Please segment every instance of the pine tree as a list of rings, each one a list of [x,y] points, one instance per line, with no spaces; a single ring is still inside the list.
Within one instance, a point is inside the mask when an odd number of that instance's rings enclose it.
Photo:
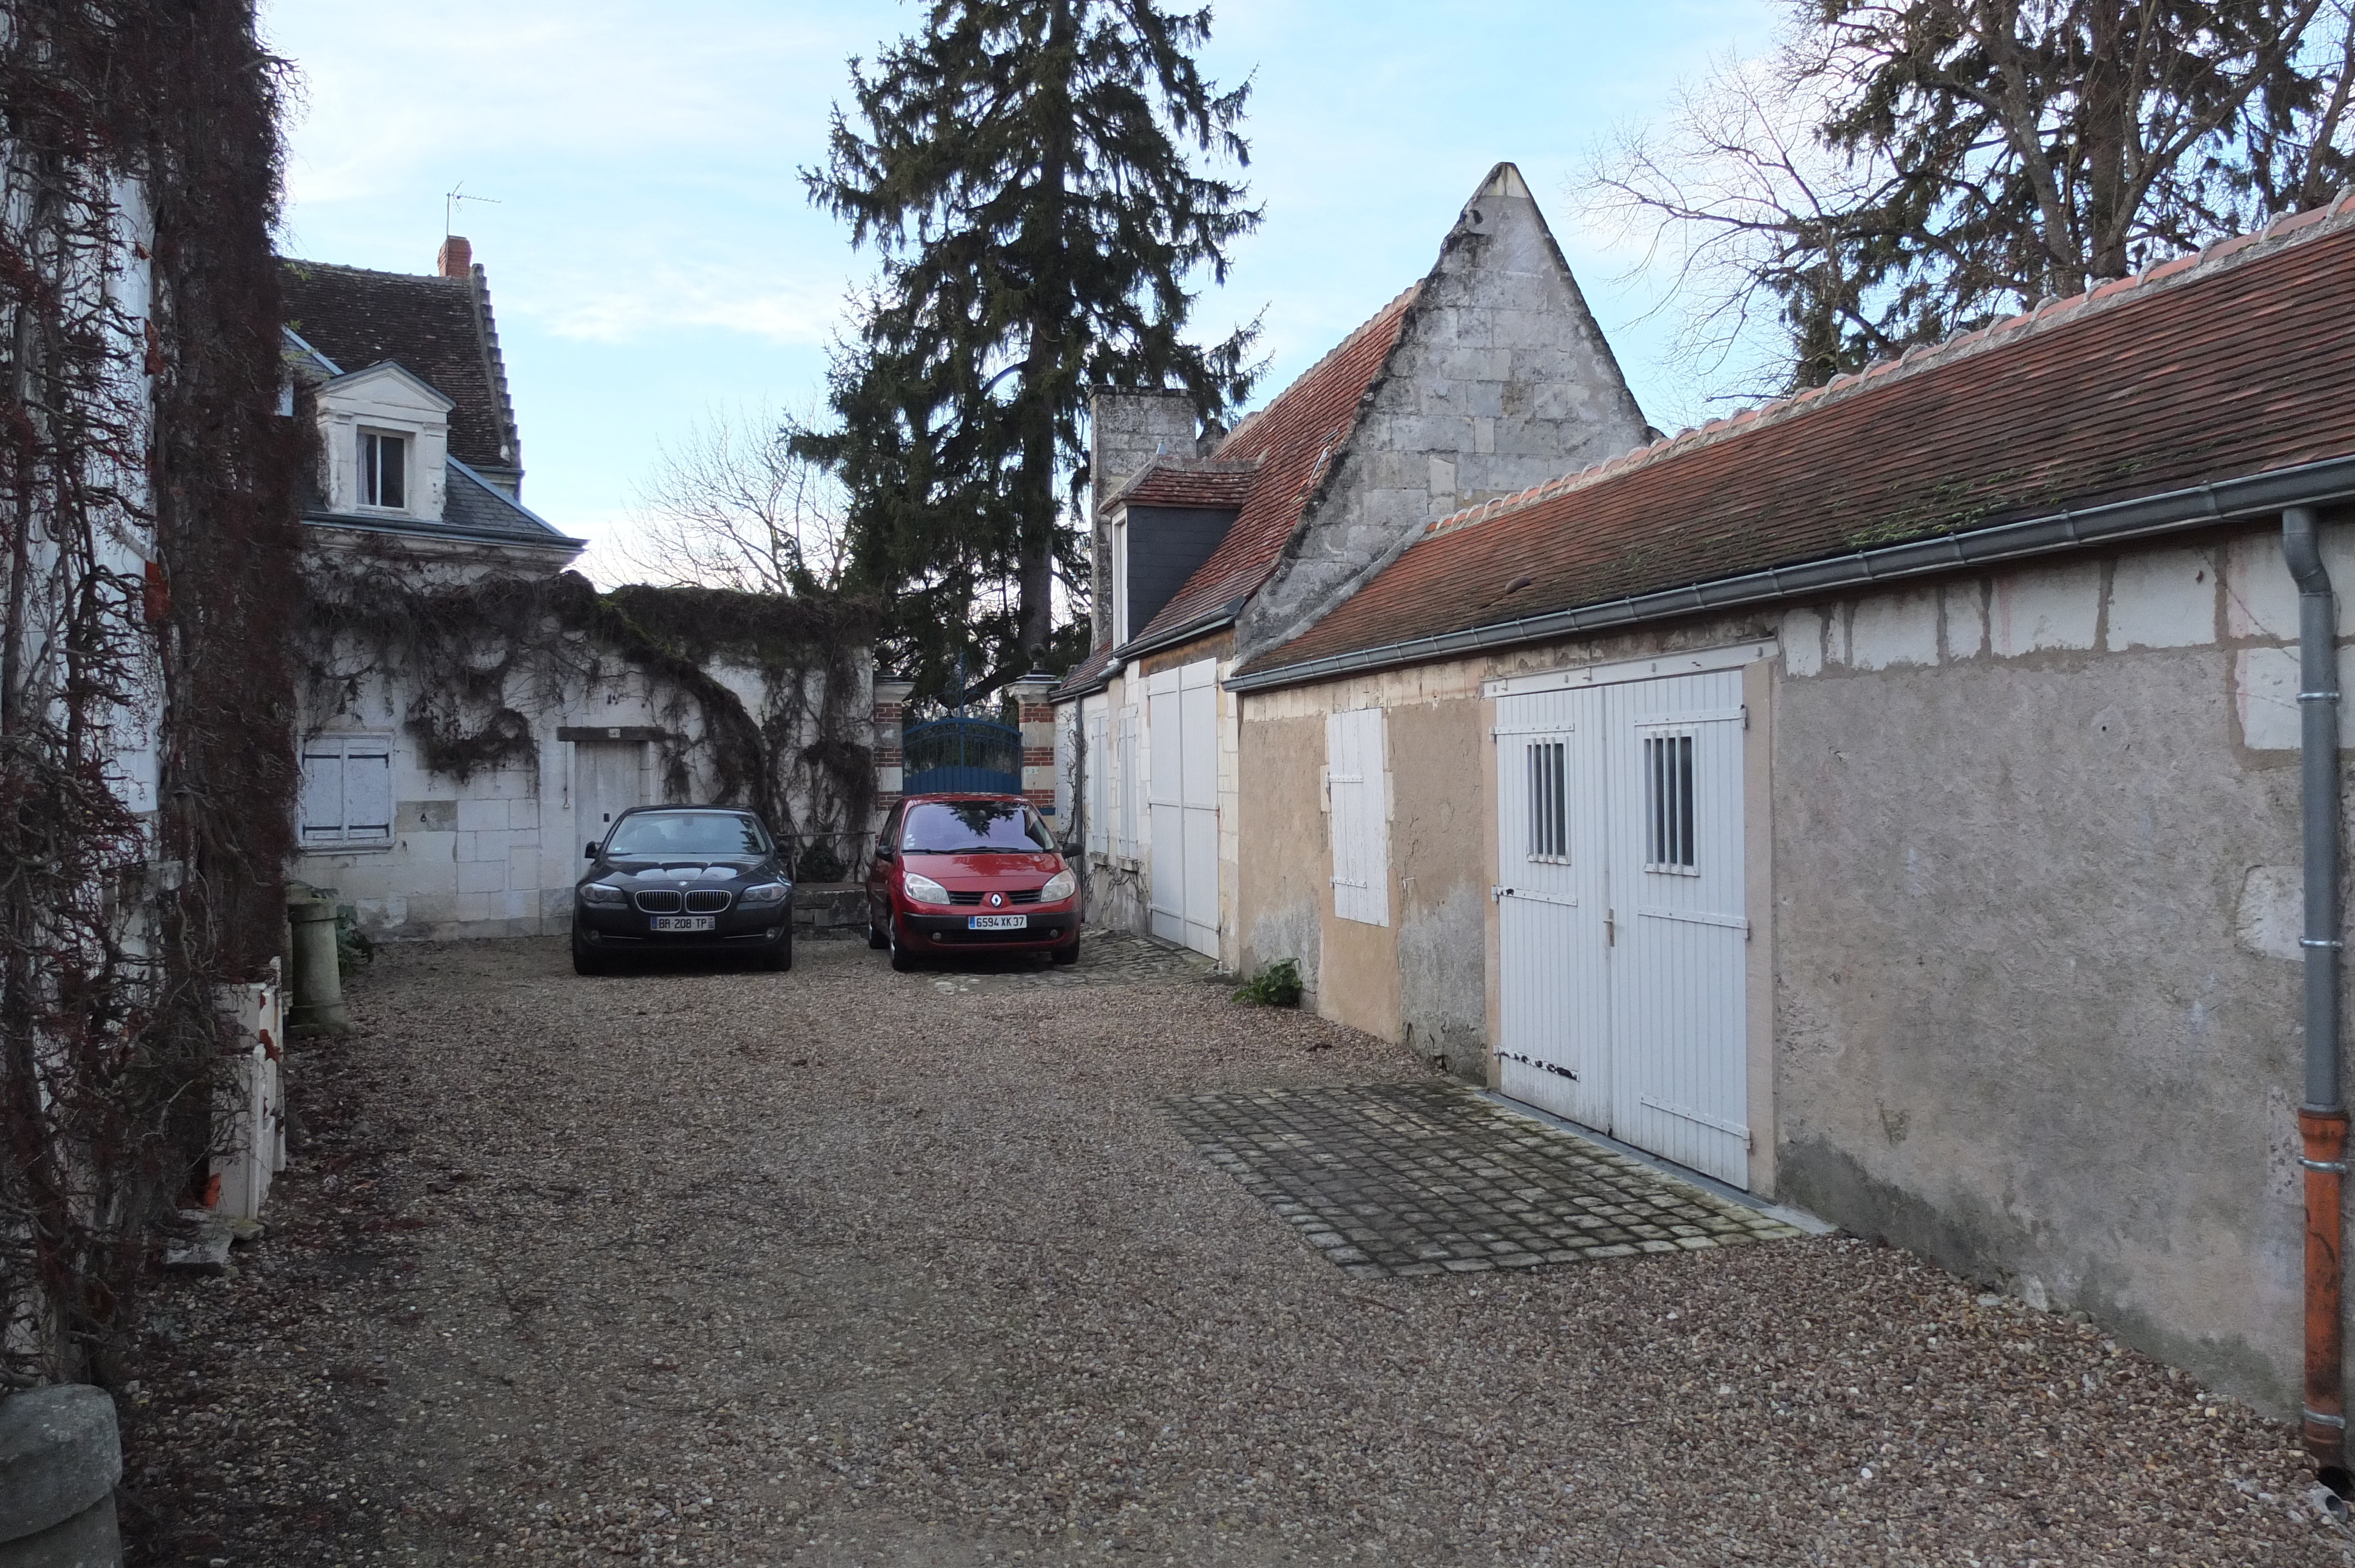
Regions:
[[[1051,658],[1053,580],[1082,584],[1080,537],[1065,508],[1085,482],[1082,424],[1090,386],[1182,387],[1209,418],[1247,394],[1254,323],[1208,347],[1184,340],[1198,276],[1225,281],[1230,244],[1259,223],[1242,185],[1196,172],[1192,153],[1248,164],[1240,125],[1250,84],[1220,93],[1191,58],[1209,36],[1210,12],[1168,15],[1149,0],[932,0],[923,29],[886,51],[870,75],[852,59],[855,115],[836,108],[827,165],[803,173],[813,200],[849,223],[854,245],[875,247],[883,267],[829,376],[834,429],[802,434],[797,448],[832,465],[849,490],[854,585],[883,593],[892,609],[892,649],[928,695],[946,693],[962,652],[973,652],[962,695],[978,695]],[[1086,647],[1085,626],[1063,629],[1064,653]]]

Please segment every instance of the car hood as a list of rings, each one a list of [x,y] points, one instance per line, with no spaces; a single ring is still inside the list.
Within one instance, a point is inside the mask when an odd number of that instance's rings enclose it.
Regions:
[[[976,881],[986,883],[1002,877],[1017,880],[1023,885],[1028,885],[1034,878],[1050,877],[1064,866],[1060,855],[1045,852],[1034,853],[1001,853],[969,854],[924,853],[909,851],[901,857],[904,870],[937,879],[954,879],[962,885]]]
[[[710,859],[692,857],[653,858],[628,857],[599,864],[586,880],[594,880],[630,889],[678,887],[731,887],[757,882],[787,880],[776,862],[769,859]]]

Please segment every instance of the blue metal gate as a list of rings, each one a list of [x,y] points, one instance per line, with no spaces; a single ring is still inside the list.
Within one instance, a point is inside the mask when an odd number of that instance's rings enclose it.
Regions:
[[[963,791],[1018,794],[1021,791],[1022,743],[1019,730],[1002,724],[971,717],[951,717],[907,727],[902,736],[903,792],[910,794]]]

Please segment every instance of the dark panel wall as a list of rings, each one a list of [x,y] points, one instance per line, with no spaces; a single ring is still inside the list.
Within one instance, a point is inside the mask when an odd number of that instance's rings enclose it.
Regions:
[[[1220,545],[1238,514],[1233,510],[1132,506],[1127,508],[1129,625],[1131,636],[1143,630]]]

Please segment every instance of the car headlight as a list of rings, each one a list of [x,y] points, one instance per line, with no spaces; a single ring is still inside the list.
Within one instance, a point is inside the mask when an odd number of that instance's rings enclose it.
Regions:
[[[902,885],[906,896],[915,902],[937,905],[948,905],[951,901],[947,890],[933,879],[916,874],[903,874]]]
[[[1040,901],[1044,903],[1056,903],[1070,898],[1077,890],[1078,885],[1076,875],[1068,868],[1055,874],[1044,885],[1040,892]]]
[[[744,906],[771,906],[783,902],[791,892],[787,884],[772,882],[754,885],[744,890],[740,896],[740,903]]]
[[[614,906],[625,905],[628,897],[621,888],[601,883],[589,883],[581,885],[578,890],[581,903],[585,905]]]

